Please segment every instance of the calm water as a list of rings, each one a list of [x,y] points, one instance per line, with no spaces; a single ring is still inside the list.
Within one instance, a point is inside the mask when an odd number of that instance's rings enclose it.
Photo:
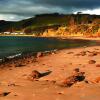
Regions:
[[[13,55],[25,52],[36,52],[49,50],[58,49],[62,49],[66,48],[75,47],[83,46],[91,44],[91,42],[90,41],[76,40],[64,40],[52,38],[41,38],[25,37],[18,37],[14,36],[10,37],[11,36],[8,36],[4,37],[0,37],[0,58],[5,57],[12,55]]]

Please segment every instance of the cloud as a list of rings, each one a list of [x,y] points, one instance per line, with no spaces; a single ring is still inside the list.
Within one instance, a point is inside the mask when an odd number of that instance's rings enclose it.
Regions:
[[[10,14],[5,14],[7,15],[0,14],[0,20],[6,20],[13,21],[17,21],[27,18],[24,16],[22,16]]]
[[[96,10],[94,9],[99,9],[100,7],[100,0],[0,0],[0,16],[4,16],[2,17],[0,17],[0,19],[13,20],[22,20],[20,19],[31,17],[37,14],[46,13],[51,13],[55,12],[64,13],[71,13],[79,11],[88,11],[87,13],[91,12],[90,11],[94,12]],[[98,13],[97,11],[96,14]]]
[[[81,12],[84,14],[93,14],[100,15],[100,7],[99,9],[87,10],[82,10]],[[73,12],[76,14],[78,12]]]
[[[56,6],[64,8],[70,7],[73,8],[88,9],[92,9],[100,7],[100,0],[34,0],[35,3],[40,4],[47,5]],[[33,0],[31,0],[31,1],[32,1]]]

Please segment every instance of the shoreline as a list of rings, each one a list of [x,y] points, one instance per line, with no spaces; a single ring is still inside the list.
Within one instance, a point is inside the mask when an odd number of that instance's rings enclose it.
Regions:
[[[44,54],[44,55],[48,53],[48,54],[52,54],[53,52],[58,51],[70,49],[76,49],[74,48],[78,49],[76,48],[81,48],[85,46],[79,47],[81,46],[78,47],[73,47],[60,49],[56,49],[43,51],[34,52],[30,52],[24,53],[24,52],[13,55],[9,55],[8,57],[4,57],[0,59],[0,64],[5,63],[11,60],[12,62],[12,60],[21,59],[25,59],[23,58],[28,57],[31,56],[29,57],[33,56],[35,59],[38,54],[39,53]],[[56,37],[34,37],[37,38],[53,38],[60,39],[64,40],[62,39],[67,40],[65,39],[70,40],[86,40],[92,42],[93,41],[94,42],[95,40],[96,44],[97,45],[86,45],[85,47],[91,46],[95,46],[100,44],[100,39],[98,38],[87,38],[79,37],[75,38],[77,37],[64,38],[60,37],[62,38]],[[23,35],[23,37],[24,37],[24,36]]]
[[[27,35],[0,35],[0,36],[5,37],[5,36],[9,36],[14,37],[12,36],[21,37],[27,37],[40,38],[52,38],[65,39],[81,39],[94,40],[100,40],[100,37],[93,37],[79,36],[67,36],[69,37],[65,36],[51,36],[53,37],[45,36],[41,36]]]
[[[34,52],[22,53],[13,55],[11,56],[5,57],[0,59],[0,65],[5,64],[3,63],[8,63],[9,64],[11,62],[18,60],[25,60],[25,58],[28,59],[26,58],[31,58],[31,57],[35,59],[38,59],[36,58],[41,57],[55,53],[56,51],[60,51],[56,49],[52,50],[44,51]],[[18,56],[17,57],[17,55],[18,55]]]

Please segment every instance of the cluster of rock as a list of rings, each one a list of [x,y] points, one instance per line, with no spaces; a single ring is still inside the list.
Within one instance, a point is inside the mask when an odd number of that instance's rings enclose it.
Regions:
[[[62,86],[66,86],[69,87],[78,82],[80,82],[84,80],[85,78],[85,74],[84,76],[85,72],[82,72],[78,69],[80,68],[76,68],[75,70],[74,68],[72,75],[68,77],[63,81]],[[34,69],[28,77],[28,79],[33,81],[34,80],[38,79],[42,77],[46,75],[48,75],[46,71],[46,73],[47,74],[43,75],[43,73],[38,72],[40,71],[35,70]],[[49,73],[50,73],[50,72],[49,71]]]
[[[54,50],[42,52],[38,52],[36,55],[36,59],[37,58],[49,55],[50,54],[56,54],[57,53],[57,49]]]
[[[63,82],[63,86],[65,86],[69,87],[78,82],[80,82],[84,80],[85,78],[85,74],[84,76],[85,72],[82,72],[78,69],[80,68],[76,68],[75,70],[74,68],[72,75],[66,78]]]
[[[85,55],[92,57],[93,56],[100,55],[100,52],[96,51],[83,51],[79,53],[74,56],[87,56]]]

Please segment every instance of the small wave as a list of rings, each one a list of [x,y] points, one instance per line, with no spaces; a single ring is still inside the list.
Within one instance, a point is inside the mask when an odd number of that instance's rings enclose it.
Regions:
[[[20,52],[19,54],[17,54],[10,56],[7,57],[8,59],[12,59],[16,57],[18,57],[22,55]]]
[[[4,59],[0,59],[0,62],[4,61],[2,60]]]

